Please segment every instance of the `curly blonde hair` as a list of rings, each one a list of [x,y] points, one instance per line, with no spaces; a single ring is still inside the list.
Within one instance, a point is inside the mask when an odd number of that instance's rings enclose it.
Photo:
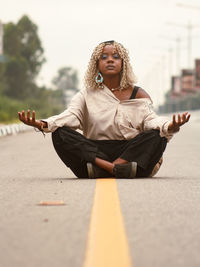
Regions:
[[[127,49],[125,49],[123,45],[115,41],[107,41],[109,42],[100,43],[94,50],[91,56],[86,73],[85,72],[84,83],[86,88],[98,89],[98,87],[95,81],[95,78],[99,71],[98,68],[98,61],[102,53],[105,46],[108,45],[113,45],[116,49],[122,59],[122,66],[120,82],[120,88],[123,89],[127,88],[129,86],[133,86],[137,81],[135,74],[133,72],[128,53]]]

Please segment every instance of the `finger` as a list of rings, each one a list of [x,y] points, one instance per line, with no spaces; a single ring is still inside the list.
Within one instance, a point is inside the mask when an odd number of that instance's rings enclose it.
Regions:
[[[25,121],[25,111],[23,109],[22,114],[22,120]]]
[[[176,115],[174,113],[173,118],[173,124],[176,125]]]
[[[181,121],[179,125],[180,125],[180,126],[184,124],[186,120],[186,116],[184,112],[180,117]]]
[[[185,119],[186,120],[188,112],[184,112],[186,113],[183,113],[183,116]]]
[[[182,116],[182,122],[184,123],[186,120],[186,114],[185,112]]]
[[[22,117],[21,112],[18,112],[19,120],[23,119],[20,117]]]
[[[186,119],[186,122],[188,122],[190,118],[191,114],[190,113]]]
[[[35,122],[35,111],[33,109],[32,114],[32,121]]]
[[[181,125],[181,117],[179,113],[178,116],[178,125]]]
[[[30,121],[31,118],[30,117],[30,110],[27,110],[27,119],[29,123]]]
[[[190,117],[190,113],[188,116],[185,116],[184,120],[183,120],[181,125],[182,125],[189,121]]]

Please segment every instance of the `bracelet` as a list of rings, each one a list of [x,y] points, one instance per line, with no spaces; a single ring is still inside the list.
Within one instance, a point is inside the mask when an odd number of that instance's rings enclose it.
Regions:
[[[40,123],[40,131],[42,131],[43,133],[44,128],[43,127],[43,123],[44,122],[40,121],[41,125]]]
[[[41,132],[45,138],[45,135],[44,131],[39,129],[35,127],[34,126],[34,130],[37,132]]]

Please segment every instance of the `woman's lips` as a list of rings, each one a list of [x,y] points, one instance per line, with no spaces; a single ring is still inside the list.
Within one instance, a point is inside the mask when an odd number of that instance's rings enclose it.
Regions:
[[[115,68],[116,67],[112,65],[108,65],[107,67],[106,65],[106,69],[111,70]]]

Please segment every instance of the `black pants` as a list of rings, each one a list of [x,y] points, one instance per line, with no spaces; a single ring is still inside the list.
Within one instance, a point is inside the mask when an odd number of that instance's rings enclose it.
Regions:
[[[146,177],[150,175],[155,165],[161,157],[166,147],[167,141],[166,137],[160,137],[159,130],[150,130],[143,132],[139,134],[134,138],[130,140],[94,140],[88,139],[79,133],[65,126],[59,129],[52,133],[52,139],[54,147],[58,155],[67,167],[69,167],[77,177],[82,178],[87,178],[88,176],[87,168],[86,163],[90,162],[94,163],[96,157],[98,157],[112,162],[119,157],[126,160],[130,162],[137,162],[137,177]]]

